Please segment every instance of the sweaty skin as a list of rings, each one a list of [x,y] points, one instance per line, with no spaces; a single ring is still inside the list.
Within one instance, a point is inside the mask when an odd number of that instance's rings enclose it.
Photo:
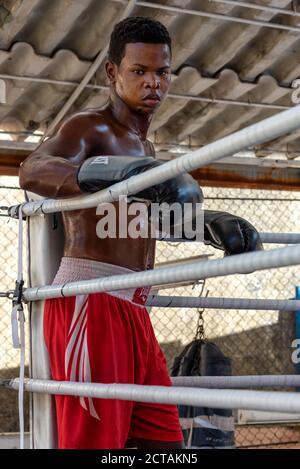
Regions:
[[[63,198],[81,194],[77,185],[76,176],[79,165],[88,157],[99,155],[155,156],[154,148],[151,142],[145,138],[154,113],[167,93],[170,83],[170,54],[168,46],[163,44],[153,44],[135,43],[126,45],[125,54],[119,67],[109,62],[105,65],[111,87],[109,101],[105,110],[91,109],[75,114],[66,120],[55,135],[42,143],[25,161],[20,168],[20,187],[47,197]],[[63,213],[65,235],[64,256],[78,257],[100,261],[126,267],[136,271],[152,268],[154,264],[155,248],[155,241],[151,239],[99,239],[96,234],[96,225],[100,218],[95,208]]]

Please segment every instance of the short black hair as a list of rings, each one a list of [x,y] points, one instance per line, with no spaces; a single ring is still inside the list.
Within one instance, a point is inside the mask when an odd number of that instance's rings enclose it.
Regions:
[[[108,60],[120,66],[121,61],[125,54],[125,44],[141,42],[143,43],[168,44],[171,54],[171,39],[168,31],[162,23],[149,17],[136,16],[134,17],[128,17],[116,24],[111,34],[108,55]]]

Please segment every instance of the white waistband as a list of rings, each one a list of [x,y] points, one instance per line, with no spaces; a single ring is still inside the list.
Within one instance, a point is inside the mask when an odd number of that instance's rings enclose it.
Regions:
[[[134,272],[133,270],[120,266],[87,259],[70,257],[62,257],[60,266],[52,283],[52,285],[65,284],[65,283],[83,280],[87,280],[121,274],[126,274]],[[136,289],[132,288],[128,289],[113,291],[108,293],[114,296],[131,301],[136,293]]]

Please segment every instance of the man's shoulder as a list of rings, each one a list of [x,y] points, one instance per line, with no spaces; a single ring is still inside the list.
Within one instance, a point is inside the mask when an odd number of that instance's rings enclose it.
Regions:
[[[87,109],[73,113],[66,118],[64,122],[72,123],[75,122],[94,122],[98,121],[100,122],[104,122],[108,121],[108,117],[106,111],[104,110],[99,110],[91,108],[92,109]]]
[[[105,111],[106,110],[87,109],[69,115],[61,124],[58,130],[59,134],[69,135],[73,135],[75,134],[83,136],[90,136],[97,132],[97,134],[105,134],[110,126],[109,123],[109,119]]]

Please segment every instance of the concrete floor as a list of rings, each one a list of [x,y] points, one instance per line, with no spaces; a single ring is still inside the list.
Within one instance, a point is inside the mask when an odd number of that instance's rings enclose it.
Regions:
[[[18,449],[19,447],[19,433],[0,433],[0,449]],[[24,445],[27,450],[30,446],[30,438],[29,433],[25,433]]]

